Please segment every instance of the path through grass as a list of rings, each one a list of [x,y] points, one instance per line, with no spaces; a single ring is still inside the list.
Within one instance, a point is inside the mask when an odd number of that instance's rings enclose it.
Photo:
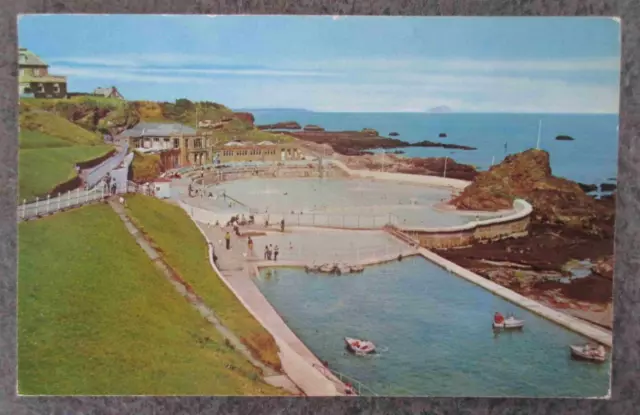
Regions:
[[[225,325],[231,329],[254,353],[256,357],[270,366],[279,369],[280,365],[277,346],[273,338],[250,314],[221,280],[212,269],[208,260],[208,250],[206,241],[196,225],[180,207],[155,198],[137,194],[127,197],[128,211],[137,225],[152,239],[158,250],[162,252],[168,264],[177,271],[184,280],[189,283],[206,304],[215,311]]]
[[[114,394],[195,395],[277,395],[286,393],[262,382],[259,372],[238,353],[226,345],[221,335],[168,283],[127,231],[122,222],[109,206],[100,204],[81,208],[36,221],[19,224],[18,329],[18,372],[19,394],[95,395]]]

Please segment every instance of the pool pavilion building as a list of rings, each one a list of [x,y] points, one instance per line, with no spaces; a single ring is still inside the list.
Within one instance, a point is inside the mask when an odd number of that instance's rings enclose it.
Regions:
[[[212,132],[199,132],[195,129],[178,123],[155,123],[141,122],[134,127],[123,132],[115,137],[117,142],[127,142],[130,149],[138,149],[142,152],[151,152],[160,153],[164,164],[169,168],[220,163],[247,162],[271,162],[303,159],[302,153],[295,143],[276,143],[269,141],[264,141],[257,143],[252,142],[230,141],[222,145]]]

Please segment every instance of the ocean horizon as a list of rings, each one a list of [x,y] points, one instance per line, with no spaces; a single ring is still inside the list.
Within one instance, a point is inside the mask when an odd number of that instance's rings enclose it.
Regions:
[[[619,114],[483,113],[471,113],[453,112],[444,113],[394,112],[321,112],[299,109],[246,109],[254,114],[256,125],[288,121],[296,121],[302,126],[309,124],[319,125],[329,131],[375,129],[382,137],[394,132],[400,134],[395,138],[412,143],[425,140],[476,147],[476,150],[460,150],[431,147],[411,147],[402,149],[407,157],[450,157],[458,162],[473,165],[480,170],[487,170],[491,165],[499,163],[508,155],[524,151],[537,146],[539,125],[541,121],[540,148],[549,152],[552,171],[554,175],[587,184],[616,183],[618,167],[618,132]],[[572,136],[574,141],[560,141],[555,138],[560,135]],[[448,136],[439,137],[442,132]]]

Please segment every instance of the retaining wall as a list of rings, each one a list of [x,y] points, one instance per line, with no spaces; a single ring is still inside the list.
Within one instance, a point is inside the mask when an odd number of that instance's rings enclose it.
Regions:
[[[480,242],[488,242],[507,238],[527,236],[532,207],[529,203],[521,199],[515,199],[514,204],[515,212],[504,217],[470,222],[464,225],[442,228],[413,228],[403,227],[398,229],[420,243],[422,247],[429,249],[445,249],[465,247]]]

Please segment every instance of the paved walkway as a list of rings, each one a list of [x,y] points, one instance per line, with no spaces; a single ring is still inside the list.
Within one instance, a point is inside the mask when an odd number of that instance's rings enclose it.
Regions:
[[[123,206],[113,198],[110,198],[109,204],[122,220],[127,229],[154,264],[163,274],[176,290],[188,300],[208,322],[212,324],[222,335],[226,339],[230,342],[234,349],[240,353],[256,367],[260,369],[265,376],[264,381],[274,386],[284,388],[295,394],[299,394],[300,392],[293,382],[285,375],[280,374],[253,357],[250,351],[232,331],[222,324],[220,320],[212,309],[207,306],[196,294],[192,292],[174,277],[176,273],[171,271],[170,265],[166,264],[158,252],[152,247],[139,230],[130,220],[127,215]]]
[[[246,237],[231,236],[231,250],[226,250],[223,244],[217,242],[224,240],[224,232],[221,228],[197,223],[209,241],[213,243],[218,257],[217,266],[222,278],[254,317],[271,333],[280,349],[280,356],[283,367],[288,376],[302,389],[307,396],[337,396],[344,395],[344,384],[332,374],[323,374],[313,366],[322,367],[322,363],[302,342],[290,329],[252,281],[251,275],[253,267],[249,264],[246,257]]]

